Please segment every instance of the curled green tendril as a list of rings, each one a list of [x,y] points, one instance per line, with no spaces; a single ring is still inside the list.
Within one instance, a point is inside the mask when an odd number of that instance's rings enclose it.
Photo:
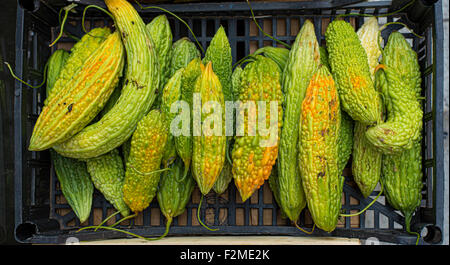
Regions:
[[[259,25],[256,20],[254,13],[249,1],[247,0],[246,1],[249,7],[251,12],[252,18],[254,22],[258,28],[264,35],[277,42],[281,44],[287,48],[290,49],[291,47],[290,45],[282,41],[275,38],[269,34],[263,31],[263,30]]]
[[[421,36],[416,33],[410,28],[405,24],[404,23],[395,21],[396,22],[390,22],[383,25],[380,29],[380,31],[382,31],[387,28],[387,26],[395,24],[404,26],[406,28],[415,36],[419,38],[426,38],[423,36]]]
[[[136,4],[143,10],[148,9],[158,9],[163,11],[175,17],[176,18],[186,26],[193,36],[197,44],[201,50],[204,55],[205,53],[205,51],[199,41],[198,41],[196,36],[192,30],[186,22],[175,14],[163,8],[156,6],[149,6],[143,7],[140,3],[135,0]]]
[[[62,37],[64,30],[64,26],[66,22],[68,15],[68,14],[71,10],[77,6],[78,5],[73,3],[69,5],[63,8],[63,9],[65,12],[62,22],[61,21],[60,31],[58,35],[54,41],[48,46],[51,47]]]
[[[82,28],[84,32],[90,36],[95,37],[107,39],[106,38],[105,36],[97,36],[93,35],[89,32],[86,30],[85,25],[85,17],[87,10],[87,9],[91,8],[95,8],[99,10],[100,10],[108,15],[113,21],[115,25],[116,23],[114,16],[109,12],[103,8],[96,5],[89,5],[84,8],[84,9],[82,17]]]
[[[44,71],[43,75],[44,79],[43,79],[42,83],[36,86],[34,86],[24,81],[15,75],[9,63],[8,62],[4,62],[9,70],[11,75],[17,80],[26,85],[32,88],[36,89],[41,87],[45,84],[47,77],[48,62],[46,63],[44,67]]]
[[[294,222],[294,224],[296,227],[297,228],[301,231],[309,235],[310,235],[314,232],[315,226],[315,224],[314,224],[312,229],[311,231],[307,231],[300,227],[297,223],[298,222]]]
[[[380,185],[381,187],[380,191],[376,197],[376,198],[372,200],[372,202],[368,204],[365,208],[360,211],[360,212],[352,214],[340,214],[340,216],[344,217],[348,217],[357,216],[363,213],[373,205],[377,200],[382,193],[383,191],[383,185]]]

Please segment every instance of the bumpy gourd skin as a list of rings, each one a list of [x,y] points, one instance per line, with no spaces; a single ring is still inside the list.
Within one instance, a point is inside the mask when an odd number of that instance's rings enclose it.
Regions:
[[[363,196],[367,198],[375,188],[379,181],[381,173],[381,169],[382,153],[368,141],[365,134],[369,126],[357,121],[355,123],[353,152],[352,169],[352,175]],[[379,92],[378,86],[379,82],[376,80],[375,75],[376,68],[379,63],[379,59],[382,53],[380,46],[381,37],[377,18],[373,17],[367,20],[357,32],[358,37],[367,55],[371,78],[375,85],[377,92]],[[381,96],[377,93],[375,100],[378,104],[380,117],[377,122],[379,124],[383,122],[383,109]]]
[[[157,197],[158,203],[160,207],[162,213],[168,220],[173,218],[181,214],[185,211],[185,208],[190,199],[195,186],[195,181],[190,174],[187,177],[183,178],[184,171],[182,159],[176,159],[174,163],[170,166],[171,170],[163,172],[158,186]]]
[[[189,135],[184,135],[182,134],[175,138],[175,143],[176,151],[183,161],[185,165],[186,173],[190,166],[192,158],[192,127],[193,93],[195,85],[197,79],[201,73],[201,69],[203,66],[200,58],[195,58],[187,65],[182,75],[181,88],[181,98],[183,101],[188,103],[190,112],[189,129]]]
[[[415,142],[419,137],[422,124],[423,112],[419,102],[416,98],[415,89],[420,83],[420,69],[418,63],[417,56],[401,33],[395,32],[390,35],[384,50],[381,69],[383,69],[386,85],[383,94],[386,104],[387,118],[386,122],[371,128],[367,130],[366,135],[368,140],[385,154],[390,154],[411,149]]]
[[[123,199],[123,191],[122,191],[125,174],[123,162],[118,150],[115,149],[108,153],[95,158],[87,159],[86,162],[87,169],[94,185],[104,196],[106,200],[112,204],[124,217],[129,215],[129,209],[128,207]]]
[[[109,98],[118,83],[124,64],[124,49],[118,33],[113,33],[99,47],[99,49],[88,58],[83,66],[73,73],[72,79],[63,84],[57,80],[50,93],[58,88],[59,84],[64,85],[56,95],[52,97],[46,106],[42,110],[35,124],[30,141],[29,150],[36,151],[46,150],[55,144],[63,142],[71,137],[84,128],[101,110]]]
[[[173,76],[169,80],[165,86],[162,92],[161,105],[161,110],[169,124],[169,131],[170,129],[171,123],[177,114],[178,113],[171,113],[171,108],[174,103],[181,99],[181,82],[184,68],[180,68],[182,69],[177,70]],[[175,138],[171,131],[169,135],[164,153],[162,161],[164,167],[166,167],[172,163],[173,163],[176,157],[177,153],[176,154]]]
[[[61,156],[51,149],[50,150],[51,158],[53,162],[55,171],[59,181],[62,193],[81,223],[85,222],[89,217],[91,210],[94,187],[86,167],[86,163],[82,161]]]
[[[167,122],[161,112],[155,109],[151,111],[139,122],[135,131],[132,136],[130,153],[127,162],[123,191],[124,200],[131,210],[136,213],[140,212],[147,208],[154,197],[156,193],[158,184],[160,179],[160,173],[150,173],[160,169],[161,162],[168,137],[169,132]]]
[[[313,24],[307,19],[297,36],[295,41],[292,46],[286,68],[284,69],[282,87],[284,94],[284,100],[283,105],[284,109],[283,126],[281,133],[278,163],[278,178],[279,182],[281,207],[290,219],[295,222],[306,204],[298,166],[296,159],[298,157],[299,123],[301,108],[301,104],[304,98],[310,80],[320,63],[319,47],[315,33]]]
[[[422,137],[421,133],[422,127],[419,130],[419,137],[412,143],[412,148],[398,153],[393,154],[383,155],[382,166],[382,172],[380,180],[384,188],[384,193],[389,204],[394,208],[401,211],[405,215],[406,230],[410,233],[410,224],[412,216],[416,208],[420,206],[422,195],[421,193],[423,185],[422,180],[423,176],[422,167],[422,152],[421,143]],[[417,58],[415,54],[412,50],[405,55],[406,46],[402,49],[385,49],[385,56],[392,58],[391,64],[404,78],[413,77],[408,80],[410,83],[404,88],[415,94],[416,102],[421,95],[421,77],[417,77],[418,68],[404,65],[402,60],[406,60],[415,65],[417,64]],[[388,111],[392,109],[392,104],[389,100],[385,103]],[[396,33],[394,35],[391,39],[403,38]],[[398,45],[397,40],[387,44],[390,45]],[[384,91],[388,90],[387,83],[383,83]],[[381,79],[385,78],[384,73],[380,71]],[[402,57],[407,55],[409,58]]]
[[[106,39],[110,34],[110,29],[106,27],[103,28],[95,28],[91,30],[80,39],[80,41],[76,42],[70,51],[70,55],[64,65],[64,67],[58,75],[56,80],[54,84],[52,84],[52,92],[50,91],[47,92],[48,95],[44,103],[46,106],[50,100],[61,91],[67,82],[71,80],[75,72],[84,65],[86,61],[97,49]]]
[[[194,114],[193,127],[193,146],[192,169],[193,175],[202,194],[205,195],[211,190],[221,171],[225,160],[226,143],[225,128],[224,97],[219,79],[213,71],[211,61],[204,67],[202,67],[202,73],[197,79],[194,90],[194,94],[197,94],[200,98],[201,102],[195,103],[203,105],[209,101],[214,102],[221,106],[212,106],[216,114],[220,113],[216,107],[220,107],[221,115],[212,120],[206,120],[213,114],[211,109],[208,113],[204,113],[201,108],[193,110],[199,114]],[[221,129],[216,122],[221,122]],[[209,125],[208,128],[205,124]]]
[[[236,128],[236,134],[232,154],[233,167],[232,170],[234,181],[243,201],[246,201],[269,177],[273,166],[276,161],[278,154],[278,146],[282,122],[281,118],[283,114],[282,105],[282,96],[278,66],[274,61],[261,55],[257,55],[254,61],[246,65],[241,75],[241,82],[239,88],[239,95],[237,99],[244,104],[248,102],[254,103],[256,109],[254,112],[249,109],[243,107],[236,110],[238,122],[244,126],[243,130]],[[251,117],[255,117],[256,122],[253,136],[249,131],[249,121]],[[276,133],[274,136],[272,131],[266,135],[261,130],[261,126],[266,129],[276,126]],[[259,101],[266,102],[265,113],[260,113],[258,106]],[[275,102],[278,104],[276,113],[271,112],[271,102]],[[276,124],[271,124],[271,115],[277,115]]]
[[[272,59],[278,66],[281,73],[283,72],[289,57],[289,54],[290,50],[285,48],[279,47],[266,46],[261,48],[260,48],[253,53],[255,55],[262,54],[266,57]]]
[[[338,163],[338,170],[341,175],[343,171],[349,160],[352,153],[353,146],[354,142],[353,136],[354,132],[354,122],[352,118],[341,108],[341,120],[339,136],[338,141],[339,148]]]
[[[47,63],[48,64],[47,77],[47,87],[46,94],[49,95],[55,83],[58,79],[58,77],[61,71],[64,67],[70,55],[70,53],[65,50],[61,49],[58,49],[51,55]]]
[[[172,51],[172,56],[170,64],[170,76],[172,76],[178,69],[186,67],[192,60],[196,58],[200,58],[201,54],[195,44],[187,37],[184,37],[173,43],[172,47],[173,53]]]
[[[315,224],[324,231],[330,232],[334,230],[337,224],[340,211],[344,177],[338,171],[338,154],[339,150],[338,141],[340,121],[340,107],[338,94],[333,79],[331,75],[326,67],[321,67],[313,77],[307,90],[305,98],[302,104],[302,110],[300,122],[300,139],[299,166],[304,190],[307,201],[308,208]]]
[[[241,79],[241,75],[243,71],[242,67],[239,65],[237,65],[233,72],[232,77],[231,84],[232,82],[232,88],[233,98],[237,99],[239,95],[239,90]]]
[[[221,172],[219,176],[214,184],[213,189],[217,194],[221,194],[225,192],[228,187],[229,183],[233,180],[232,167],[232,165],[227,161],[225,161]]]
[[[127,61],[124,79],[124,85],[121,96],[111,110],[97,122],[86,127],[67,141],[53,147],[61,154],[70,157],[84,159],[98,156],[108,152],[122,145],[132,134],[135,129],[137,124],[149,111],[153,103],[155,96],[155,91],[159,86],[160,79],[157,58],[152,40],[140,16],[129,2],[122,0],[105,0],[106,5],[115,18],[116,26],[120,33],[125,47]]]
[[[320,62],[321,64],[327,66],[330,70],[330,66],[328,60],[328,52],[326,48],[326,46],[320,46],[319,48],[320,58]]]
[[[146,25],[146,28],[150,35],[155,46],[156,53],[158,58],[158,63],[160,71],[160,85],[156,92],[156,98],[153,107],[158,108],[160,104],[161,100],[162,91],[166,83],[171,76],[170,73],[170,63],[172,56],[172,43],[173,37],[169,22],[166,15],[159,15]]]
[[[375,124],[378,120],[380,112],[375,99],[377,95],[370,74],[367,56],[356,33],[353,28],[349,23],[342,20],[335,20],[328,25],[325,36],[327,45],[328,57],[331,70],[337,86],[342,107],[354,120],[368,125]]]
[[[91,210],[93,194],[93,186],[85,162],[74,159],[61,156],[53,150],[50,150],[50,156],[58,179],[60,183],[61,190],[65,198],[82,224],[89,217]],[[46,88],[47,97],[54,86],[57,77],[64,67],[64,59],[58,54],[54,57],[53,53],[48,62],[48,73]]]

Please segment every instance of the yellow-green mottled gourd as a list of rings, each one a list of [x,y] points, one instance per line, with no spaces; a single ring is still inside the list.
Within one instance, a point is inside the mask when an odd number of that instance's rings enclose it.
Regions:
[[[326,35],[325,33],[328,55],[328,59],[334,79],[336,83],[342,107],[354,120],[369,125],[377,124],[380,114],[378,103],[374,100],[377,96],[370,74],[367,55],[356,33],[353,28],[348,22],[341,20],[335,20],[327,26]]]
[[[421,192],[423,184],[422,181],[423,176],[422,169],[422,151],[421,144],[422,136],[420,127],[419,132],[419,137],[413,141],[412,148],[398,153],[393,154],[383,155],[381,180],[388,203],[394,208],[401,211],[405,217],[406,230],[410,233],[410,225],[412,217],[417,207],[419,207],[422,197]],[[400,85],[404,93],[412,93],[418,102],[421,95],[421,80],[417,56],[401,33],[395,32],[390,35],[383,53],[383,58],[382,62],[387,64],[390,70],[386,73],[387,77],[384,77],[385,73],[378,71],[388,82],[383,83],[383,93],[386,100],[385,104],[388,114],[395,108],[393,94],[391,88]],[[391,83],[396,80],[388,76],[394,73],[401,76],[399,79],[404,83],[396,84]]]
[[[95,28],[91,30],[80,39],[80,41],[76,42],[72,48],[70,49],[70,53],[68,58],[64,65],[64,67],[58,74],[54,84],[52,84],[52,88],[53,92],[47,91],[48,96],[44,102],[46,106],[50,100],[62,90],[66,83],[67,83],[71,80],[74,73],[85,64],[86,61],[97,49],[106,39],[111,33],[109,28],[105,27],[103,28]],[[48,78],[53,79],[50,75]],[[51,69],[48,69],[49,74]]]
[[[290,50],[285,48],[279,47],[266,46],[261,48],[260,48],[253,53],[253,55],[263,54],[264,56],[269,58],[273,60],[279,67],[280,72],[282,73],[288,60]]]
[[[47,63],[48,64],[47,77],[47,81],[46,94],[49,95],[55,83],[58,79],[58,77],[61,71],[64,67],[70,55],[70,53],[65,50],[61,49],[58,49],[51,55]]]
[[[201,73],[201,67],[203,67],[202,63],[200,58],[194,58],[186,67],[182,75],[181,89],[182,93],[181,98],[183,102],[187,102],[188,106],[189,113],[182,114],[182,122],[189,123],[181,126],[186,126],[188,131],[183,133],[175,138],[175,144],[176,150],[178,154],[184,162],[185,166],[186,173],[190,167],[192,158],[192,127],[193,93],[195,85],[197,79]],[[189,119],[187,119],[187,115],[189,115]]]
[[[241,79],[241,75],[243,71],[242,67],[239,64],[234,70],[232,76],[232,88],[233,98],[237,99],[239,95],[239,90]]]
[[[332,75],[328,71],[327,67],[320,67],[318,71],[312,78],[308,87],[305,98],[302,104],[302,109],[300,123],[300,139],[299,143],[300,147],[298,164],[300,169],[302,181],[309,211],[316,226],[327,232],[333,231],[336,227],[341,207],[341,199],[343,191],[343,184],[344,178],[338,171],[338,153],[339,151],[338,140],[340,121],[340,113],[339,98]]]
[[[283,73],[282,87],[284,95],[283,107],[284,109],[283,124],[280,141],[278,163],[278,174],[280,201],[280,205],[290,220],[296,222],[301,212],[306,205],[305,197],[302,186],[299,168],[296,159],[298,158],[299,146],[299,122],[301,111],[301,104],[305,96],[306,90],[313,74],[317,71],[320,61],[319,47],[312,22],[307,19],[299,32],[294,43],[291,48],[288,61]]]
[[[92,205],[93,193],[94,188],[87,170],[86,165],[83,161],[78,160],[61,156],[53,150],[50,150],[50,155],[60,186],[62,192],[65,198],[77,217],[78,217],[81,223],[85,222],[88,218],[90,214]],[[58,53],[55,57],[53,53],[48,62],[48,72],[46,88],[47,97],[54,86],[58,76],[64,67],[64,58]]]
[[[159,170],[169,132],[167,122],[164,116],[159,110],[155,109],[150,111],[138,124],[136,129],[132,136],[130,153],[127,161],[123,191],[124,200],[134,214],[140,212],[147,208],[154,197],[156,193],[158,184],[160,179],[160,173],[155,171]]]
[[[50,92],[59,87],[57,86],[63,86],[59,91],[43,108],[34,126],[28,150],[39,151],[47,149],[70,138],[84,128],[101,110],[109,98],[118,83],[124,64],[124,49],[118,33],[113,33],[99,46],[98,50],[89,57],[84,65],[73,73],[72,79],[65,83],[56,81],[55,85]]]
[[[224,98],[220,82],[218,78],[213,71],[211,61],[204,67],[202,67],[202,72],[196,82],[194,90],[194,105],[198,106],[194,108],[193,119],[193,146],[192,169],[193,175],[202,194],[205,195],[210,191],[217,179],[222,169],[225,159],[226,144],[225,127]],[[213,103],[206,107],[205,106],[208,102]]]
[[[162,162],[164,167],[166,167],[173,163],[177,155],[175,141],[175,137],[172,132],[172,126],[171,124],[177,114],[176,112],[172,113],[171,110],[172,106],[178,101],[181,100],[181,82],[184,68],[180,68],[182,69],[177,70],[173,76],[169,79],[162,92],[161,105],[161,110],[169,124],[169,135],[163,157]]]
[[[184,177],[184,165],[181,159],[177,158],[170,166],[171,170],[163,172],[158,186],[157,195],[157,199],[161,212],[167,219],[167,232],[174,217],[181,215],[186,210],[186,206],[190,199],[195,186],[195,181],[191,175]]]
[[[144,23],[138,13],[130,3],[124,0],[105,0],[106,5],[114,17],[116,23],[115,25],[122,38],[126,53],[127,62],[125,71],[124,84],[121,95],[112,109],[97,122],[86,127],[67,141],[53,147],[56,151],[65,156],[82,159],[94,157],[104,154],[122,145],[133,133],[136,128],[137,123],[148,113],[153,103],[155,96],[155,91],[159,86],[160,78],[156,52],[150,35],[146,29]]]
[[[227,161],[225,161],[222,170],[213,187],[213,189],[217,194],[221,194],[225,192],[228,187],[229,183],[233,180],[232,169],[232,164],[231,164]]]
[[[203,64],[212,63],[213,72],[217,75],[221,84],[225,102],[229,101],[233,101],[232,84],[232,60],[231,47],[224,28],[221,25],[216,32],[205,53],[205,57],[202,59]],[[217,185],[219,191],[224,191],[225,184],[228,185],[231,173],[229,171],[231,164],[227,158],[224,162],[224,166],[218,178],[219,183]],[[225,126],[227,139],[226,148],[226,153],[230,153],[230,147],[233,133],[233,129],[230,125],[227,128],[226,124],[234,124],[233,121],[234,116],[231,116],[223,126]]]
[[[275,163],[278,156],[278,149],[281,127],[283,123],[281,118],[283,114],[282,105],[282,94],[278,66],[274,61],[266,57],[260,55],[256,55],[253,61],[246,65],[241,75],[241,82],[239,88],[239,95],[237,99],[242,103],[236,110],[237,121],[235,141],[233,146],[232,155],[233,166],[232,171],[235,185],[239,192],[241,197],[244,202],[257,190],[263,185],[265,180],[269,178],[272,168]]]
[[[106,200],[112,204],[115,209],[119,211],[125,217],[129,215],[129,209],[123,198],[123,187],[125,175],[125,171],[122,159],[117,148],[108,153],[94,158],[87,159],[86,162],[87,169],[94,185],[104,196]]]
[[[369,126],[355,121],[353,155],[352,166],[352,175],[363,196],[367,198],[372,193],[379,181],[381,173],[381,169],[382,153],[368,141],[365,134]],[[367,55],[371,78],[377,89],[377,82],[375,79],[375,70],[379,63],[379,60],[382,52],[380,47],[381,37],[377,18],[372,17],[367,20],[357,32],[358,37]],[[379,114],[378,124],[383,122],[383,109],[381,96],[377,93],[376,97],[373,99],[377,102],[380,109]]]
[[[150,35],[155,46],[156,53],[158,58],[159,71],[160,75],[160,83],[159,87],[156,92],[156,98],[152,108],[159,108],[161,100],[162,91],[166,83],[169,79],[171,77],[170,72],[170,64],[172,56],[172,45],[173,37],[169,22],[165,15],[159,15],[146,25],[146,28]]]
[[[386,122],[370,128],[366,132],[366,137],[370,142],[385,154],[393,154],[413,148],[414,142],[419,138],[423,122],[423,111],[420,104],[415,95],[415,88],[420,82],[420,69],[417,60],[417,55],[411,48],[401,33],[394,33],[389,36],[388,43],[384,50],[381,64],[387,84],[386,91],[383,91],[384,99],[387,104],[387,117]]]
[[[196,58],[200,58],[201,54],[195,44],[187,37],[183,37],[173,43],[172,48],[173,52],[170,64],[170,76],[172,76],[178,69],[186,67],[192,60]]]

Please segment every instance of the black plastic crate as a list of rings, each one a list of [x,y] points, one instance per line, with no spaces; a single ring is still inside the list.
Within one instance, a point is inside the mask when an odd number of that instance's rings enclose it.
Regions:
[[[15,240],[22,243],[64,243],[68,237],[75,236],[81,240],[92,240],[125,237],[122,233],[111,231],[86,231],[74,233],[80,226],[79,221],[64,200],[47,151],[33,152],[27,150],[28,142],[35,122],[43,106],[45,88],[33,89],[15,81],[14,96],[14,162]],[[425,38],[421,39],[407,31],[403,33],[418,53],[422,76],[422,84],[424,100],[423,159],[424,186],[422,203],[412,220],[412,230],[428,231],[420,243],[429,244],[438,244],[442,242],[444,211],[443,99],[443,38],[441,1],[434,4],[418,0],[412,5],[396,15],[378,19],[382,23],[400,20]],[[219,230],[210,232],[196,222],[196,210],[200,199],[197,187],[185,213],[174,220],[168,236],[199,235],[279,235],[308,236],[280,217],[280,211],[273,198],[267,183],[243,204],[232,181],[224,195],[218,196],[213,192],[207,195],[200,214],[206,224]],[[319,43],[324,43],[325,26],[338,15],[345,13],[384,14],[397,10],[410,1],[393,1],[376,2],[340,1],[266,2],[251,2],[260,25],[273,36],[288,43],[292,43],[305,19],[312,19]],[[233,63],[259,47],[278,44],[255,29],[247,3],[241,2],[176,4],[160,5],[185,19],[205,49],[220,24],[225,27],[232,49]],[[31,84],[39,84],[42,79],[42,70],[52,50],[48,46],[59,31],[57,15],[60,8],[67,5],[69,1],[50,0],[46,1],[20,1],[28,4],[17,10],[15,73]],[[403,216],[388,205],[383,194],[370,209],[360,216],[343,218],[334,232],[328,234],[317,228],[311,236],[324,236],[347,237],[364,239],[375,237],[382,241],[403,244],[415,244],[416,237],[405,233]],[[156,198],[147,209],[131,222],[126,222],[119,227],[146,236],[162,235],[165,228],[165,218],[160,214]],[[346,180],[344,186],[343,209],[357,211],[365,207],[379,193],[379,187],[365,200],[351,179],[350,161],[344,173]],[[85,225],[97,224],[115,211],[99,192],[95,191],[92,213]],[[67,31],[76,36],[82,36],[81,19],[82,10],[86,4],[96,4],[105,7],[103,1],[93,0],[80,0],[77,15],[71,15],[68,20],[75,24],[66,26]],[[112,25],[112,19],[92,9],[88,11],[87,24],[97,26]],[[183,36],[193,37],[186,27],[172,16],[168,15],[175,41]],[[146,23],[163,12],[154,9],[141,10],[135,5]],[[301,213],[299,224],[304,227],[312,227],[312,220],[306,210]],[[364,17],[354,16],[344,18],[358,28],[364,23]],[[73,45],[73,39],[63,37],[59,42],[60,47]],[[393,25],[381,33],[386,41],[389,33],[402,27]]]

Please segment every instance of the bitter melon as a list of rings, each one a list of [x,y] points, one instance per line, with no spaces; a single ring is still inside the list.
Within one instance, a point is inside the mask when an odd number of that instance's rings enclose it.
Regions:
[[[34,126],[28,150],[39,151],[47,149],[58,143],[61,143],[70,138],[85,127],[101,110],[109,98],[117,84],[124,64],[124,49],[118,33],[114,33],[109,36],[99,47],[97,51],[88,58],[83,66],[73,73],[72,79],[65,83],[57,81],[51,91],[59,90],[59,93],[54,96],[42,110]]]
[[[61,71],[64,67],[70,54],[70,53],[65,50],[61,49],[58,49],[51,55],[47,63],[48,64],[47,77],[47,81],[46,94],[49,95],[51,90],[54,86],[55,83],[58,79],[58,77]]]
[[[338,154],[339,150],[338,141],[340,121],[340,113],[339,98],[332,75],[328,71],[327,67],[322,66],[312,78],[308,87],[305,98],[302,104],[302,109],[300,123],[301,129],[299,130],[300,138],[299,145],[300,147],[298,164],[301,174],[302,182],[309,211],[316,226],[327,232],[333,231],[337,224],[340,211],[344,177],[338,171]]]
[[[132,136],[131,143],[131,147],[128,159],[126,163],[126,169],[123,190],[124,201],[134,213],[140,212],[147,208],[154,197],[156,193],[158,184],[160,179],[160,173],[155,171],[159,171],[165,147],[168,137],[168,125],[163,114],[159,110],[155,109],[150,111],[138,124],[136,129]]]
[[[366,137],[370,142],[385,154],[391,154],[411,149],[415,141],[419,138],[422,125],[423,111],[419,102],[416,98],[415,91],[415,87],[419,84],[421,79],[419,66],[417,56],[401,33],[395,32],[390,35],[383,52],[383,56],[381,64],[387,84],[386,89],[383,93],[384,99],[387,103],[386,109],[387,113],[387,117],[386,122],[370,128],[366,132]]]
[[[194,90],[194,96],[198,95],[198,99],[194,99],[194,104],[198,106],[200,103],[202,106],[194,108],[193,118],[193,147],[192,168],[193,176],[197,183],[201,193],[205,195],[211,190],[221,171],[225,160],[226,143],[225,128],[224,98],[220,82],[218,78],[212,70],[212,64],[210,61],[206,66],[202,68],[202,73],[197,79]],[[207,111],[203,111],[204,108],[208,109],[211,114],[207,115]],[[209,103],[209,108],[203,106]]]
[[[245,201],[268,179],[278,155],[278,148],[281,126],[283,122],[281,118],[283,114],[282,105],[282,96],[278,66],[274,61],[266,57],[260,55],[256,55],[253,61],[246,65],[241,75],[241,82],[239,88],[239,95],[237,99],[242,103],[236,110],[237,122],[236,133],[232,154],[233,167],[232,170],[234,181],[243,201]]]
[[[155,90],[158,88],[160,80],[157,58],[153,42],[140,16],[130,3],[124,0],[105,0],[106,5],[114,17],[117,29],[120,33],[126,52],[127,61],[124,79],[124,86],[120,97],[112,109],[97,122],[86,127],[67,141],[58,145],[54,146],[54,149],[65,156],[82,159],[94,157],[104,154],[122,145],[132,134],[135,129],[137,124],[150,109],[153,103],[155,96]]]
[[[364,197],[368,197],[378,184],[381,173],[381,167],[382,153],[367,140],[365,133],[369,127],[363,123],[355,122],[354,139],[353,153],[352,172],[354,179]],[[382,52],[380,46],[381,37],[377,18],[373,17],[367,20],[357,32],[358,37],[367,55],[371,79],[374,83],[376,88],[375,71],[378,64]],[[377,102],[380,109],[377,123],[383,123],[383,109],[381,96],[377,93],[376,97],[373,99]]]
[[[325,35],[328,54],[328,60],[337,86],[342,107],[354,120],[369,125],[376,124],[380,115],[380,111],[376,100],[377,94],[370,76],[370,72],[368,62],[367,55],[356,33],[350,23],[343,20],[335,20],[328,25]]]
[[[284,110],[283,124],[280,141],[278,163],[278,176],[280,192],[280,206],[290,219],[295,222],[306,205],[300,174],[296,159],[298,157],[299,145],[299,122],[301,110],[301,104],[304,98],[309,82],[314,74],[317,70],[320,63],[319,47],[315,33],[314,26],[310,20],[306,20],[299,32],[294,43],[291,48],[288,61],[283,73],[283,79],[282,86],[284,94],[284,100],[283,104]]]
[[[170,77],[178,70],[187,66],[192,60],[201,56],[200,52],[194,43],[187,37],[183,37],[173,43],[172,48],[173,52],[170,64]]]

